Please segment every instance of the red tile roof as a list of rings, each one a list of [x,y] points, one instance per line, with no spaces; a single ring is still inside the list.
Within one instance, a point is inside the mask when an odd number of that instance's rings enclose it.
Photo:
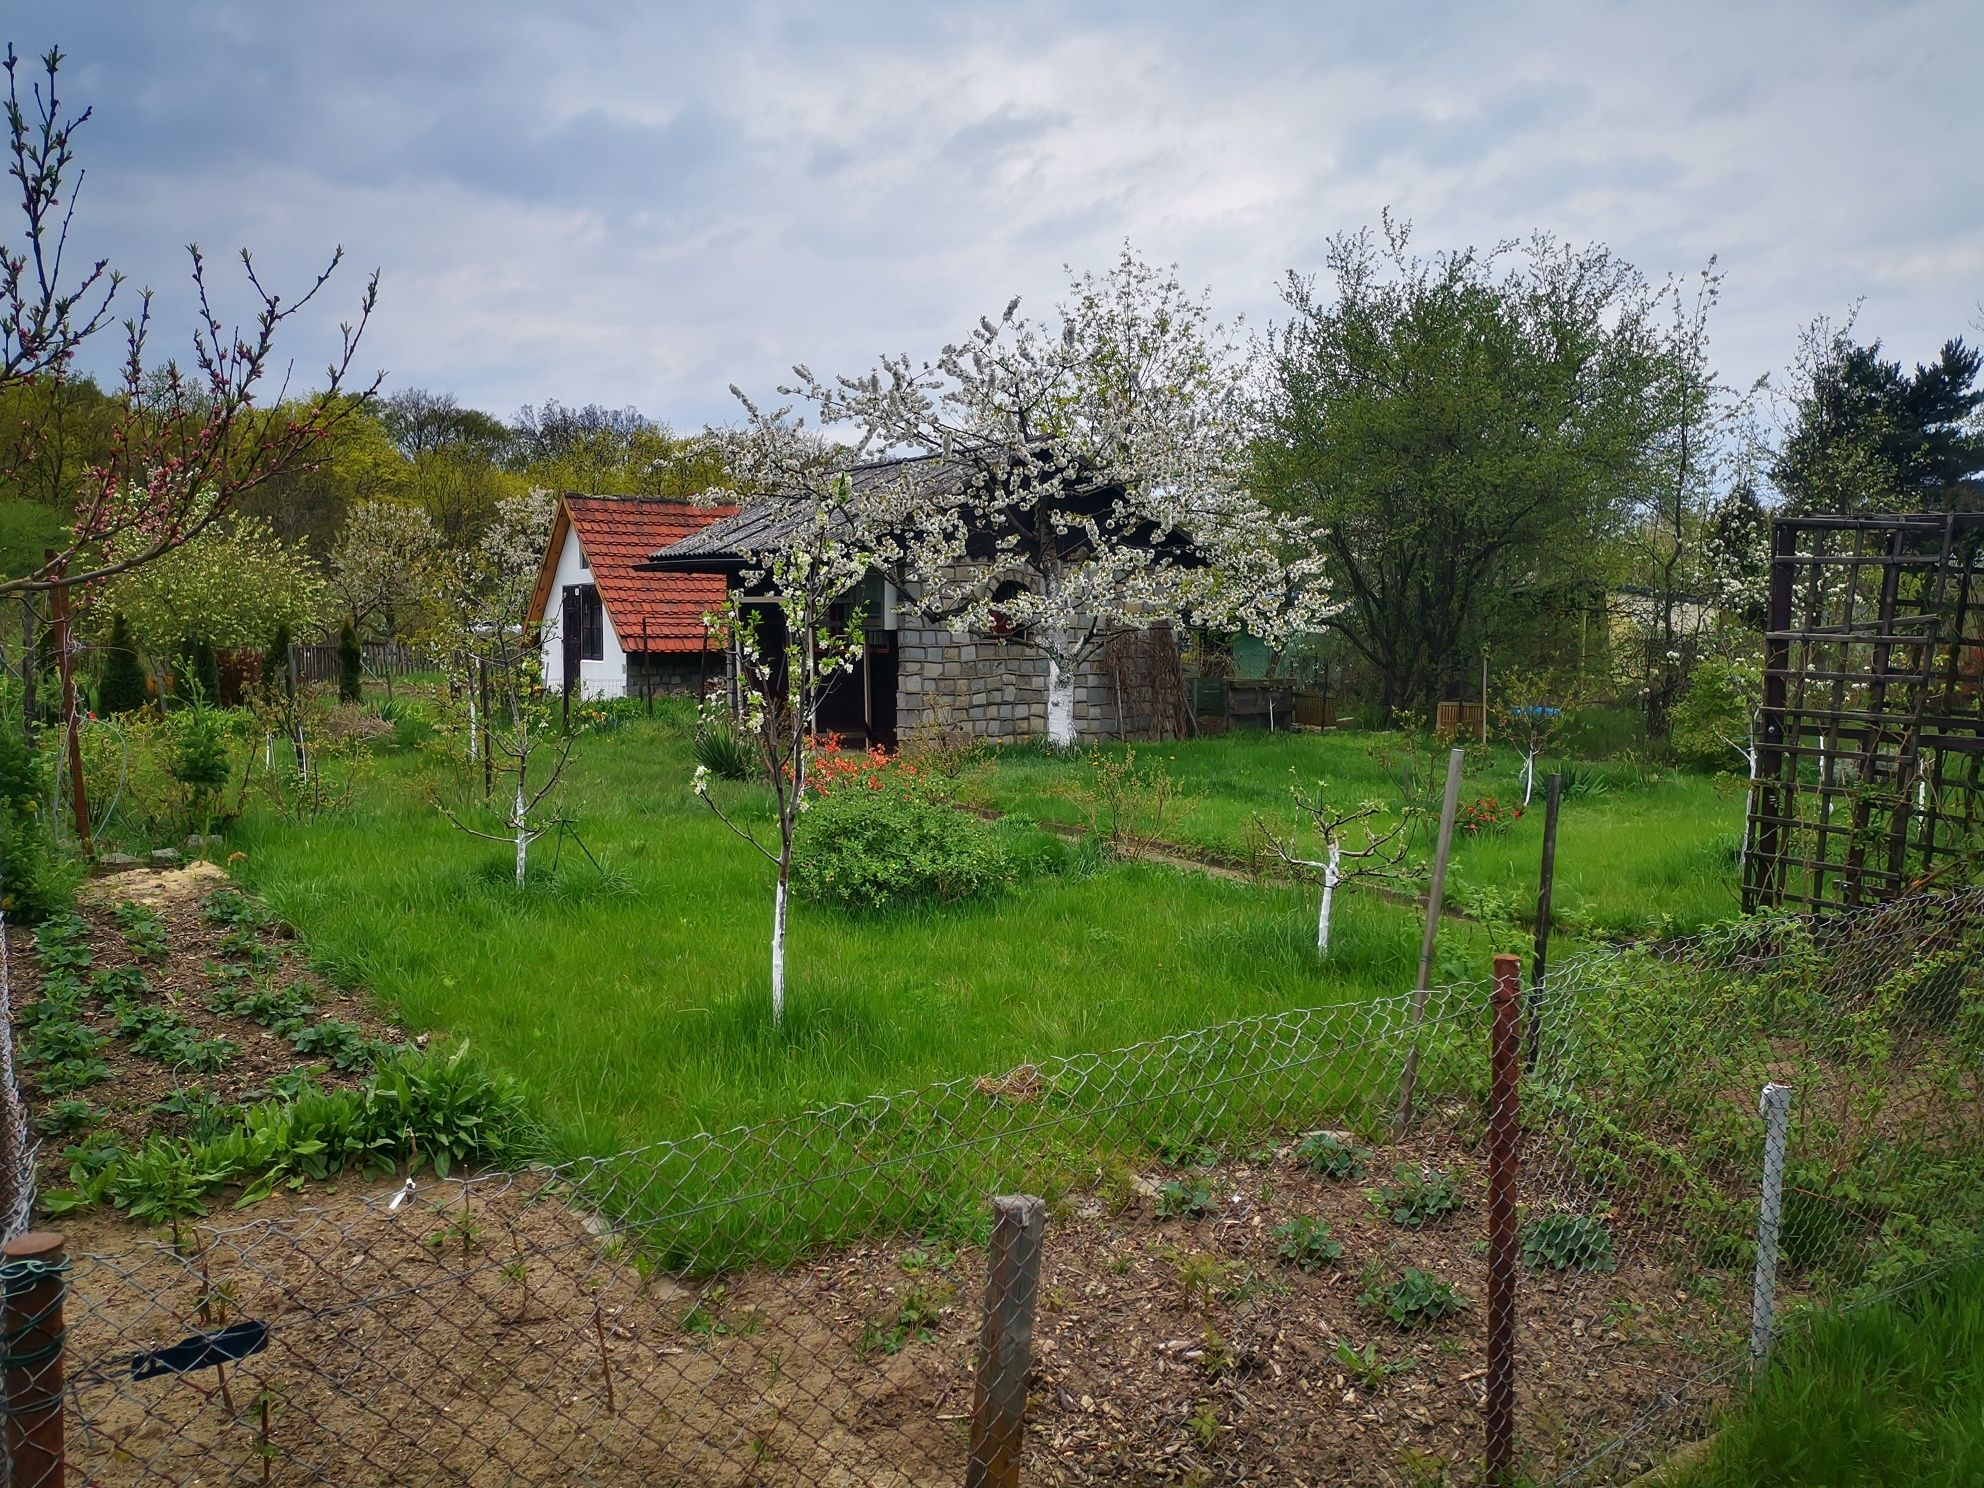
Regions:
[[[701,651],[705,640],[704,615],[721,607],[726,591],[720,574],[636,573],[634,567],[659,550],[738,510],[735,506],[700,506],[677,500],[641,496],[595,497],[568,495],[561,499],[561,518],[568,515],[623,651],[641,651],[645,621],[646,648],[653,653]],[[554,531],[554,550],[563,522]]]

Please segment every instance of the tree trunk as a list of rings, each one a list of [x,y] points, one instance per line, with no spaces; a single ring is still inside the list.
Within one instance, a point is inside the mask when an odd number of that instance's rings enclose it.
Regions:
[[[1527,808],[1531,803],[1533,792],[1536,753],[1526,751],[1525,762],[1523,807]]]
[[[1055,747],[1072,747],[1076,742],[1075,719],[1075,671],[1050,654],[1047,660],[1046,708],[1046,723],[1048,742]]]
[[[1318,934],[1318,951],[1320,957],[1328,957],[1334,893],[1340,881],[1340,848],[1333,842],[1329,847],[1323,875],[1319,911]]]
[[[787,916],[789,856],[782,858],[776,887],[771,948],[772,1014],[775,1029],[782,1026],[785,992],[785,943]]]
[[[522,776],[520,771],[515,798],[514,824],[515,836],[515,887],[520,891],[525,887],[527,852],[529,839],[524,818],[526,813],[525,789]]]

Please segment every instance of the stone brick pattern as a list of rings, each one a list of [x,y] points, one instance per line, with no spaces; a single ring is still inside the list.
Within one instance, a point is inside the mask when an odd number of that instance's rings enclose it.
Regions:
[[[1046,730],[1046,662],[1036,651],[990,637],[946,629],[901,627],[895,635],[899,654],[898,729],[902,733],[935,723],[966,729],[972,735],[1000,742],[1044,737]],[[1084,741],[1121,737],[1112,677],[1105,659],[1098,654],[1077,677],[1074,707],[1077,736]],[[1148,719],[1129,719],[1131,738],[1148,731]]]

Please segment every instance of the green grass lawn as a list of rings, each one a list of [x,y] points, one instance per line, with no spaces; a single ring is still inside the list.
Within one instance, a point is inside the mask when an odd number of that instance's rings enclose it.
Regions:
[[[1703,1465],[1674,1479],[1673,1488],[1962,1488],[1984,1482],[1984,1259],[1973,1259],[1906,1293],[1846,1313],[1817,1316],[1781,1344],[1766,1376],[1717,1437]]]
[[[1358,1000],[1411,987],[1421,923],[1414,911],[1354,892],[1344,895],[1331,962],[1316,960],[1311,892],[1291,885],[1262,886],[1149,864],[1073,865],[982,905],[868,918],[801,904],[792,918],[787,1026],[771,1030],[768,988],[770,867],[727,832],[692,794],[687,729],[678,722],[633,722],[580,742],[566,797],[586,844],[608,867],[603,879],[568,845],[553,872],[550,841],[535,849],[537,881],[520,897],[510,884],[507,850],[457,833],[423,799],[418,756],[382,756],[368,766],[349,815],[297,826],[257,812],[237,827],[243,874],[303,933],[315,958],[343,981],[370,986],[410,1027],[467,1037],[482,1056],[526,1080],[570,1151],[610,1152],[644,1140],[748,1122],[939,1079],[990,1073],[1054,1054],[1095,1051],[1256,1013]],[[1454,974],[1483,975],[1491,949],[1517,938],[1509,931],[1451,923],[1443,933],[1442,962]],[[730,787],[732,806],[769,815],[750,787]]]
[[[1553,917],[1561,928],[1609,938],[1686,932],[1737,912],[1737,854],[1742,828],[1743,794],[1731,783],[1688,772],[1621,764],[1584,769],[1597,791],[1565,801],[1561,814]],[[1161,744],[1104,747],[1109,754],[1133,752],[1139,769],[1163,769],[1179,786],[1160,822],[1141,815],[1137,827],[1189,851],[1232,862],[1254,862],[1261,848],[1260,820],[1286,835],[1298,824],[1289,789],[1324,782],[1336,802],[1399,801],[1404,742],[1394,735],[1350,733],[1269,733],[1261,731]],[[1495,835],[1458,835],[1449,884],[1453,903],[1526,924],[1533,916],[1543,820],[1540,782],[1535,801],[1522,818]],[[1087,790],[1094,771],[1085,759],[1021,745],[996,751],[994,764],[968,785],[969,796],[981,804],[1043,822],[1087,826],[1092,816]],[[1497,747],[1463,779],[1463,801],[1492,795],[1506,806],[1521,803],[1520,755]],[[1430,821],[1415,845],[1414,856],[1422,864],[1430,855]]]

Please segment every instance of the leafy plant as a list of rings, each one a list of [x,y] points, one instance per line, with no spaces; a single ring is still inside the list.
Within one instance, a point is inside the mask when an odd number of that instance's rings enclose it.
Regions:
[[[1168,1180],[1159,1187],[1155,1214],[1160,1218],[1179,1217],[1194,1219],[1202,1217],[1208,1210],[1212,1201],[1211,1186],[1206,1180],[1197,1178]]]
[[[954,1295],[954,1289],[947,1285],[913,1286],[903,1296],[894,1317],[885,1325],[866,1324],[860,1348],[865,1353],[878,1351],[889,1354],[898,1353],[907,1342],[933,1340],[941,1320],[942,1311]]]
[[[1296,1156],[1319,1174],[1339,1181],[1354,1181],[1364,1176],[1369,1154],[1337,1132],[1315,1132],[1304,1138],[1296,1147]]]
[[[358,1027],[338,1019],[326,1019],[317,1023],[305,1025],[288,1034],[294,1051],[305,1056],[326,1058],[340,1072],[352,1072],[369,1066],[374,1060],[375,1046]]]
[[[1337,1340],[1333,1350],[1334,1358],[1347,1377],[1368,1389],[1376,1389],[1392,1377],[1416,1367],[1417,1361],[1410,1356],[1388,1361],[1382,1358],[1375,1340],[1369,1341],[1360,1349],[1343,1340]]]
[[[1403,1329],[1427,1325],[1453,1315],[1467,1306],[1467,1301],[1449,1284],[1416,1267],[1408,1267],[1394,1279],[1373,1278],[1359,1295],[1357,1300]]]
[[[1343,1245],[1333,1238],[1328,1223],[1317,1217],[1297,1215],[1276,1228],[1273,1234],[1278,1256],[1299,1266],[1303,1271],[1313,1271],[1342,1257]]]
[[[121,901],[113,906],[112,913],[123,932],[128,946],[135,957],[142,960],[156,960],[163,956],[168,948],[168,928],[163,916],[151,907],[132,901]]]
[[[1537,1269],[1613,1271],[1616,1267],[1611,1232],[1602,1217],[1557,1213],[1542,1216],[1525,1225],[1521,1233],[1521,1254],[1526,1263]]]
[[[36,1130],[46,1136],[63,1136],[98,1125],[106,1116],[104,1109],[87,1100],[67,1097],[52,1102],[48,1108],[35,1122]]]
[[[697,763],[719,778],[734,781],[746,780],[753,774],[754,764],[747,745],[725,721],[706,719],[697,727],[692,744],[693,755]]]
[[[1402,1162],[1394,1168],[1393,1181],[1377,1190],[1378,1201],[1395,1223],[1408,1228],[1421,1228],[1456,1211],[1460,1206],[1453,1175],[1434,1168]]]

